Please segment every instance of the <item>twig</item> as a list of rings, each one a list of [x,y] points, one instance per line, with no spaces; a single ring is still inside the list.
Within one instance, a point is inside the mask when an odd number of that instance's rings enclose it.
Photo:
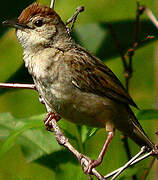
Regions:
[[[113,38],[115,42],[117,48],[119,52],[123,63],[125,74],[125,81],[127,92],[129,88],[129,82],[132,76],[133,70],[132,65],[132,61],[134,53],[139,44],[138,45],[138,40],[140,29],[140,14],[141,16],[145,9],[145,7],[144,6],[140,6],[139,2],[137,0],[137,10],[135,26],[135,31],[133,40],[133,44],[132,48],[129,49],[125,55],[123,55],[120,44],[119,43],[115,33],[112,26],[109,24],[108,24]],[[128,142],[127,136],[123,135],[122,139],[126,152],[129,161],[130,158],[131,159],[131,155],[129,147]],[[108,174],[111,176],[115,174],[117,174],[111,179],[113,180],[121,173],[124,168],[126,169],[129,165],[130,167],[131,160],[130,160],[123,169],[121,168],[120,168],[116,171],[114,171],[114,174]],[[158,28],[158,22],[154,20],[152,15],[152,19],[157,26]],[[133,175],[133,180],[135,180],[137,179],[136,175]],[[147,37],[143,42],[150,38]],[[104,177],[107,178],[108,178],[108,175]],[[128,59],[128,64],[127,61],[127,57]],[[150,14],[151,16],[151,13]]]
[[[146,151],[146,147],[144,147],[146,146],[142,147],[139,153],[138,153],[129,161],[123,166],[119,169],[119,171],[115,174],[111,180],[115,180],[122,172],[130,166],[132,162],[133,162],[139,157]]]
[[[158,21],[156,17],[154,15],[151,10],[144,6],[145,10],[145,11],[147,15],[151,21],[156,27],[157,29],[158,27]]]
[[[64,136],[64,135],[60,129],[55,119],[52,119],[51,122],[52,128],[53,126],[53,131],[55,135],[57,142],[61,145],[67,148],[70,152],[76,156],[78,160],[81,164],[81,165],[85,164],[83,165],[88,166],[89,162],[87,159],[89,159],[88,157],[84,158],[86,157],[80,153],[69,143],[68,138]],[[94,175],[100,180],[104,180],[104,177],[93,168],[92,171],[93,175]]]
[[[124,55],[119,42],[115,32],[111,24],[109,23],[107,23],[108,26],[113,38],[117,49],[121,57],[124,68],[125,76],[125,86],[128,92],[129,86],[129,82],[132,76],[133,71],[132,66],[132,60],[134,53],[136,46],[137,48],[138,42],[139,31],[140,27],[139,28],[140,20],[140,16],[143,12],[143,8],[141,7],[140,6],[138,2],[137,3],[137,10],[135,30],[134,38],[133,43],[133,47],[128,50],[126,54],[128,55]],[[131,158],[131,154],[128,143],[128,139],[126,135],[122,135],[122,139],[126,152],[128,160],[132,159]],[[127,56],[129,59],[129,63],[127,63]],[[135,179],[137,178],[132,178]]]
[[[153,154],[153,151],[150,151],[150,152],[141,157],[136,159],[136,160],[131,163],[129,167],[134,165],[143,160],[147,158]],[[103,177],[106,179],[107,179],[114,175],[121,170],[122,167],[110,173]]]
[[[140,16],[143,14],[144,10],[144,6],[140,6],[139,2],[137,2],[137,11],[136,15],[135,28],[132,48],[129,49],[125,55],[126,56],[128,56],[129,60],[128,66],[125,70],[126,74],[125,73],[126,83],[126,88],[128,92],[129,86],[129,82],[132,76],[133,72],[132,62],[134,54],[135,51],[137,46],[138,46],[138,40],[140,29]]]
[[[155,161],[155,158],[152,158],[152,159],[147,166],[140,179],[141,180],[145,180],[149,173]]]
[[[55,0],[51,0],[50,9],[51,7],[54,11]]]
[[[154,24],[157,29],[158,27],[158,21],[156,17],[154,15],[151,10],[144,6],[145,12],[153,24]],[[151,163],[150,161],[144,172],[140,179],[141,180],[145,180],[149,173],[154,163],[155,159],[156,158],[152,158]],[[158,132],[155,133],[158,135]]]
[[[5,88],[11,88],[24,89],[29,89],[36,90],[36,88],[34,84],[26,84],[12,83],[0,83],[0,87]]]
[[[133,48],[134,48],[136,43],[138,43],[139,34],[140,30],[140,16],[143,14],[144,10],[144,6],[140,6],[139,2],[137,2],[137,9],[136,16],[135,27],[135,31],[133,43]]]
[[[67,27],[67,30],[69,34],[72,32],[73,28],[79,14],[84,11],[84,7],[82,6],[81,6],[77,8],[75,14],[67,20],[66,25],[65,23],[66,26],[72,22],[72,24],[70,28]]]

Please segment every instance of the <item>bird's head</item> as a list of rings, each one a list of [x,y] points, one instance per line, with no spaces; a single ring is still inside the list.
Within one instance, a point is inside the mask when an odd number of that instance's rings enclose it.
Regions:
[[[34,47],[42,45],[43,46],[48,46],[52,44],[60,38],[60,36],[68,36],[65,25],[57,13],[52,9],[48,7],[44,6],[42,6],[38,3],[33,3],[25,9],[24,9],[16,21],[6,21],[2,23],[11,27],[16,28],[16,34],[19,41],[23,47],[24,48],[26,48],[34,46]]]

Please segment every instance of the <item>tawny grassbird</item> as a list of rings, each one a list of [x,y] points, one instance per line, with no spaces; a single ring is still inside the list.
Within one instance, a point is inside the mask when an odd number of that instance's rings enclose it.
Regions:
[[[37,2],[30,5],[30,6],[23,10],[21,14],[16,21],[6,21],[3,23],[15,28],[17,37],[23,48],[23,57],[25,64],[33,78],[36,87],[46,106],[48,111],[52,113],[55,113],[67,120],[77,124],[82,124],[93,127],[100,127],[105,128],[108,133],[107,139],[97,160],[92,162],[90,165],[91,168],[96,166],[101,163],[104,154],[113,136],[114,136],[115,128],[127,135],[140,146],[145,146],[150,149],[155,149],[156,147],[154,143],[150,140],[136,118],[130,107],[131,106],[137,107],[136,105],[121,83],[111,70],[99,59],[94,56],[82,47],[74,42],[67,31],[66,26],[57,13],[52,9],[48,7],[39,5]]]

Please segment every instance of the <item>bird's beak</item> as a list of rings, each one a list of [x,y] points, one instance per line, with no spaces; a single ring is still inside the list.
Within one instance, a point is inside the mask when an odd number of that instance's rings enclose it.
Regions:
[[[7,20],[2,23],[4,26],[7,26],[18,29],[27,29],[25,28],[30,29],[32,29],[28,26],[23,24],[18,23],[18,21],[16,20]]]

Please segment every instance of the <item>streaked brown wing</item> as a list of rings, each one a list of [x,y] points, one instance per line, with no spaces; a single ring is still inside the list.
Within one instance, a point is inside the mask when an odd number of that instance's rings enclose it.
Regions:
[[[81,50],[77,53],[74,55],[69,56],[67,60],[70,68],[68,69],[72,71],[72,81],[73,85],[80,89],[81,91],[90,92],[98,95],[103,97],[107,97],[123,103],[129,104],[137,108],[137,106],[127,92],[121,83],[111,70],[106,66],[103,62],[89,54],[88,52],[82,49],[82,51]]]

